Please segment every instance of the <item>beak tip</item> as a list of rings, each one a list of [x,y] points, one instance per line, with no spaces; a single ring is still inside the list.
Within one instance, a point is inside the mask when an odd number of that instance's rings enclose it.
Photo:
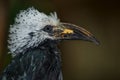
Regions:
[[[100,42],[98,41],[95,42],[96,45],[100,45]]]
[[[91,41],[97,45],[100,45],[100,41],[99,41],[94,37],[92,37]]]

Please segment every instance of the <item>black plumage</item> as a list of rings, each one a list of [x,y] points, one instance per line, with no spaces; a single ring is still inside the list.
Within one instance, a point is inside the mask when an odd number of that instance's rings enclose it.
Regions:
[[[38,46],[38,47],[32,49],[28,49],[25,53],[22,53],[16,56],[9,65],[4,72],[2,76],[3,76],[2,79],[0,79],[0,80],[4,80],[4,79],[7,80],[62,80],[61,77],[62,79],[61,66],[61,62],[60,53],[57,47],[57,45],[52,42],[48,41],[43,44]]]

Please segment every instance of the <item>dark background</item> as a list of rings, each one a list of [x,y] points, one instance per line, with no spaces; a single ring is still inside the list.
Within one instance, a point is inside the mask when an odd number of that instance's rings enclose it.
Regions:
[[[9,25],[14,23],[14,18],[19,11],[19,10],[23,9],[27,9],[29,7],[33,6],[39,10],[48,14],[55,11],[57,12],[59,18],[64,22],[68,22],[73,23],[82,27],[83,27],[93,33],[98,39],[101,43],[102,44],[98,46],[92,43],[81,41],[66,41],[62,42],[59,46],[61,50],[62,54],[62,62],[63,74],[64,80],[120,80],[120,29],[120,2],[116,0],[9,0],[3,1],[1,0],[0,3],[0,71],[2,71],[4,67],[8,64],[11,58],[7,53],[8,51],[6,46],[7,44],[7,38]]]

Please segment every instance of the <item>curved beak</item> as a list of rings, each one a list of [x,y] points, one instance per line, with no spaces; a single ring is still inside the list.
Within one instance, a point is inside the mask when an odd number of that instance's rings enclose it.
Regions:
[[[98,45],[99,43],[99,42],[90,32],[83,28],[75,25],[74,24],[66,23],[60,23],[59,27],[56,29],[55,30],[55,36],[57,39],[66,40],[83,40],[93,42]]]

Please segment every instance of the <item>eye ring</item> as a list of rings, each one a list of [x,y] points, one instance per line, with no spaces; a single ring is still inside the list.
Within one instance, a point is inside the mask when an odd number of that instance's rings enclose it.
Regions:
[[[51,32],[53,30],[53,26],[49,25],[47,25],[42,29],[47,32]]]
[[[50,30],[50,27],[47,27],[46,30]]]

